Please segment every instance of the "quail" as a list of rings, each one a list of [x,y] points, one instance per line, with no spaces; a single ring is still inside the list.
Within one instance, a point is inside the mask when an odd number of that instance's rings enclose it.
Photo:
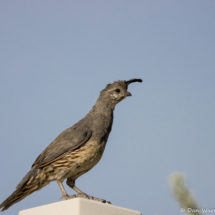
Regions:
[[[111,203],[107,201],[90,196],[83,192],[75,186],[75,180],[82,175],[90,170],[98,163],[102,156],[112,127],[113,119],[113,112],[116,105],[125,98],[132,95],[127,90],[129,84],[135,82],[142,82],[142,79],[132,79],[128,81],[117,81],[111,84],[108,84],[100,93],[100,95],[96,103],[87,115],[73,126],[64,131],[40,154],[33,164],[29,172],[28,172],[17,186],[16,189],[0,206],[1,211],[7,210],[12,205],[20,201],[35,191],[39,190],[50,183],[52,181],[57,181],[58,184],[62,193],[62,197],[59,199],[70,199],[78,197],[82,197],[106,203]],[[68,196],[62,184],[65,179],[68,186],[79,194]]]

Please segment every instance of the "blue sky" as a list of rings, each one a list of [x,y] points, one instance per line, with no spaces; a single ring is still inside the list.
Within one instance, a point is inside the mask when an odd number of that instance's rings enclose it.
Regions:
[[[0,162],[1,166],[0,181],[0,203],[9,196],[22,178],[28,171],[36,158],[57,135],[85,116],[95,103],[101,90],[109,83],[119,80],[127,80],[133,78],[143,78],[143,83],[132,84],[128,87],[133,96],[127,98],[117,105],[114,114],[114,124],[102,159],[92,170],[79,178],[76,183],[80,189],[93,196],[107,199],[115,205],[140,211],[144,214],[180,214],[178,205],[172,197],[168,183],[168,176],[177,170],[187,175],[188,184],[202,207],[214,208],[214,175],[215,111],[215,1],[186,0],[174,1],[167,0],[101,1],[93,0],[89,1],[49,0],[28,1],[0,0],[0,100],[1,104],[0,119]],[[5,215],[16,214],[21,210],[50,203],[57,202],[61,195],[60,189],[55,181],[39,191],[34,193],[4,212]],[[70,188],[66,187],[68,194],[75,194]]]

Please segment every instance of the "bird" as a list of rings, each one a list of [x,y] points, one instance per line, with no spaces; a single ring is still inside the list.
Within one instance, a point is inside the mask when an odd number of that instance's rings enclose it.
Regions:
[[[103,154],[110,133],[112,128],[113,120],[113,111],[118,103],[127,97],[131,96],[131,93],[127,91],[128,85],[135,82],[142,82],[142,79],[133,79],[126,81],[119,80],[107,85],[101,92],[95,104],[86,116],[71,127],[67,129],[54,139],[42,153],[37,157],[30,170],[24,177],[17,186],[15,191],[4,201],[0,205],[1,212],[6,210],[14,204],[20,201],[32,193],[41,189],[53,181],[57,181],[62,194],[60,199],[64,198],[66,200],[81,197],[97,201],[104,203],[111,204],[109,201],[90,196],[85,193],[76,187],[75,184],[76,179],[90,170],[99,162]],[[69,196],[66,192],[62,183],[65,179],[68,186],[74,190],[77,194]]]

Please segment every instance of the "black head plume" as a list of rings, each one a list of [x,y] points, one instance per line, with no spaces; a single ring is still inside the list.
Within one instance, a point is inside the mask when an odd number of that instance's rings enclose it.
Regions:
[[[132,79],[128,81],[126,81],[127,86],[128,85],[131,83],[136,82],[142,82],[142,79]]]

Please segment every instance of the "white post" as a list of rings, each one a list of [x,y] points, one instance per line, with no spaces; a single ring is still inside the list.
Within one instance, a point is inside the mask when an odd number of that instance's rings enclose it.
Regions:
[[[137,211],[132,210],[116,206],[102,203],[96,201],[84,199],[85,198],[77,198],[70,200],[66,200],[55,203],[50,204],[33,208],[21,211],[20,211],[19,215],[141,215],[141,213]]]

